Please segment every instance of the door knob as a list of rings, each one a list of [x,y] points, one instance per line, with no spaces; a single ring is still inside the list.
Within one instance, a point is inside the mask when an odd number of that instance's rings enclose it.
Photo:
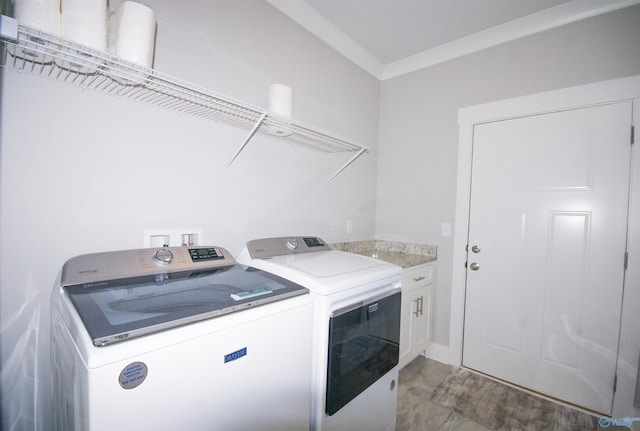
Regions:
[[[472,262],[469,267],[470,267],[471,270],[475,271],[479,270],[480,266],[477,262]]]
[[[479,253],[481,250],[481,248],[477,245],[473,245],[471,249],[473,253]]]

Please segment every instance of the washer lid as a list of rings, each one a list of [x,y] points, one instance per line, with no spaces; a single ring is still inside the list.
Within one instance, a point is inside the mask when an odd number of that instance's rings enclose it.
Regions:
[[[194,257],[194,265],[183,263],[177,266],[181,271],[162,271],[157,269],[152,274],[147,267],[138,267],[138,253],[121,252],[126,256],[134,258],[134,263],[125,267],[128,274],[135,268],[134,274],[123,278],[105,279],[106,269],[102,271],[105,259],[104,254],[86,256],[80,260],[92,267],[98,268],[95,274],[76,284],[63,284],[58,294],[67,296],[75,308],[95,346],[103,346],[168,329],[308,293],[308,289],[278,276],[255,268],[238,265],[218,266],[217,260],[209,263],[209,267],[201,264],[201,256]],[[111,268],[113,262],[123,258],[116,255],[106,267]],[[86,278],[81,275],[67,278],[82,279]],[[119,276],[124,271],[115,271]],[[191,270],[183,270],[191,265]]]

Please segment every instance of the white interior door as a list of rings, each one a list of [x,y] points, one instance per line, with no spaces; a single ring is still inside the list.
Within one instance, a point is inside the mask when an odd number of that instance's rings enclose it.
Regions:
[[[473,151],[463,354],[463,365],[524,387],[603,413],[611,413],[618,344],[626,246],[632,115],[631,102],[576,109],[476,125],[473,134]]]

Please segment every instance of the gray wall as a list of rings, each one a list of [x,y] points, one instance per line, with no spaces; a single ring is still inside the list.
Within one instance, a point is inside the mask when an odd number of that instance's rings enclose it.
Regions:
[[[453,251],[452,238],[442,238],[440,234],[441,222],[454,222],[458,135],[457,110],[462,107],[576,85],[640,74],[640,6],[635,6],[537,34],[393,79],[383,81],[381,91],[380,132],[376,218],[376,238],[391,239],[438,245],[438,283],[435,295],[435,316],[433,340],[441,349],[448,346],[449,334],[452,256]]]

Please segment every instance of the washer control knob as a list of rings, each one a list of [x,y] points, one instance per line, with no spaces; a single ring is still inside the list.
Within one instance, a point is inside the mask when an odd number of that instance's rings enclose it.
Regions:
[[[168,265],[172,261],[174,256],[172,252],[166,249],[159,249],[154,253],[153,258],[154,263],[158,264],[159,265]]]
[[[298,246],[298,242],[297,238],[293,238],[293,237],[287,239],[286,246],[289,250],[295,250]]]

